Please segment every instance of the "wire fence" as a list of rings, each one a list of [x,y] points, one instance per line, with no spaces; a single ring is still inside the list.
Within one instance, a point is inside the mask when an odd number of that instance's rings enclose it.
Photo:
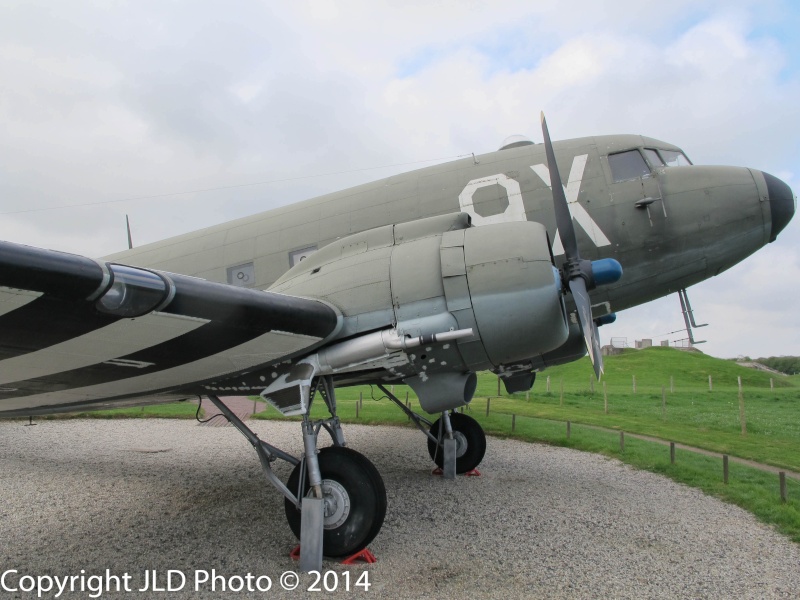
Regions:
[[[631,445],[632,441],[639,445],[646,445],[650,454],[663,447],[663,459],[673,466],[679,464],[682,453],[705,458],[707,462],[703,466],[703,471],[716,470],[718,480],[727,485],[732,481],[730,466],[732,462],[746,468],[752,468],[775,477],[774,489],[782,504],[789,503],[789,485],[786,480],[800,484],[800,473],[777,468],[767,465],[666,440],[618,429],[558,419],[537,417],[497,408],[492,402],[508,398],[491,397],[477,398],[457,411],[474,417],[489,433],[613,454],[625,460],[626,454],[632,451]],[[355,403],[355,421],[369,418],[369,402],[365,412],[363,391]],[[397,391],[398,395],[405,405],[413,410],[420,410],[417,399],[411,394]],[[666,388],[661,393],[666,396]]]

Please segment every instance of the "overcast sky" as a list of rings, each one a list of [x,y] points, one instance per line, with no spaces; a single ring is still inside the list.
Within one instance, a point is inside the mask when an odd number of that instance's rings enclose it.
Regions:
[[[461,155],[495,150],[506,136],[519,132],[540,141],[538,111],[545,110],[554,139],[613,133],[640,133],[680,145],[695,163],[738,165],[766,170],[800,189],[800,11],[791,1],[625,1],[391,2],[271,2],[0,0],[0,239],[99,256],[126,248],[125,214],[131,215],[134,243],[138,245]],[[711,324],[698,332],[703,350],[718,357],[800,354],[800,218],[795,218],[776,242],[724,274],[689,289],[697,319]],[[617,324],[602,329],[603,343],[613,337],[676,339],[683,319],[675,296],[621,313]],[[170,194],[230,186],[223,190]]]

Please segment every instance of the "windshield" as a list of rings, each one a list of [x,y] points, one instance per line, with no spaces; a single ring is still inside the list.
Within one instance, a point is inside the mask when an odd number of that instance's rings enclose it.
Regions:
[[[633,149],[608,155],[608,162],[612,175],[612,179],[615,183],[625,181],[649,177],[652,169],[664,167],[686,166],[693,165],[682,151],[650,148]]]

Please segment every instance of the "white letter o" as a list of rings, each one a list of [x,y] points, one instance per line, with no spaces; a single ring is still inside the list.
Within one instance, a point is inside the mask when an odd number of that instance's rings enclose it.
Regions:
[[[462,191],[459,196],[459,201],[461,209],[471,215],[473,224],[477,226],[507,222],[527,220],[521,194],[520,186],[517,181],[503,174],[497,174],[488,177],[471,180]],[[479,215],[473,205],[473,195],[478,189],[493,185],[500,185],[506,190],[509,204],[504,212],[486,217]]]

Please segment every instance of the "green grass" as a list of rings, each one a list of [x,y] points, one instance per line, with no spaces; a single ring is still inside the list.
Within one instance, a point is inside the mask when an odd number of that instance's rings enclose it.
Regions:
[[[129,418],[169,418],[188,419],[196,417],[197,405],[189,402],[175,402],[171,403],[114,409],[45,415],[34,417],[35,420],[56,419],[91,418],[104,419]],[[201,419],[203,412],[201,410]]]
[[[668,348],[653,348],[642,351],[631,351],[617,357],[608,357],[604,379],[608,400],[609,414],[604,413],[603,385],[595,382],[593,394],[590,385],[591,367],[587,359],[540,373],[529,400],[525,402],[525,394],[517,394],[511,397],[523,403],[507,403],[509,399],[492,399],[493,410],[564,420],[626,430],[753,460],[800,472],[800,379],[776,376],[696,353],[684,352]],[[742,378],[747,435],[742,435],[739,417],[739,397],[737,377]],[[483,376],[479,390],[485,397],[487,388],[496,397],[496,378]],[[665,391],[666,403],[662,418],[662,385]],[[550,376],[551,392],[546,393],[546,380]],[[631,383],[635,374],[637,389],[635,394]],[[709,390],[708,375],[712,376],[713,390]],[[563,403],[560,392],[562,380],[564,387]],[[674,392],[669,392],[671,376]],[[770,390],[770,377],[776,388]]]

